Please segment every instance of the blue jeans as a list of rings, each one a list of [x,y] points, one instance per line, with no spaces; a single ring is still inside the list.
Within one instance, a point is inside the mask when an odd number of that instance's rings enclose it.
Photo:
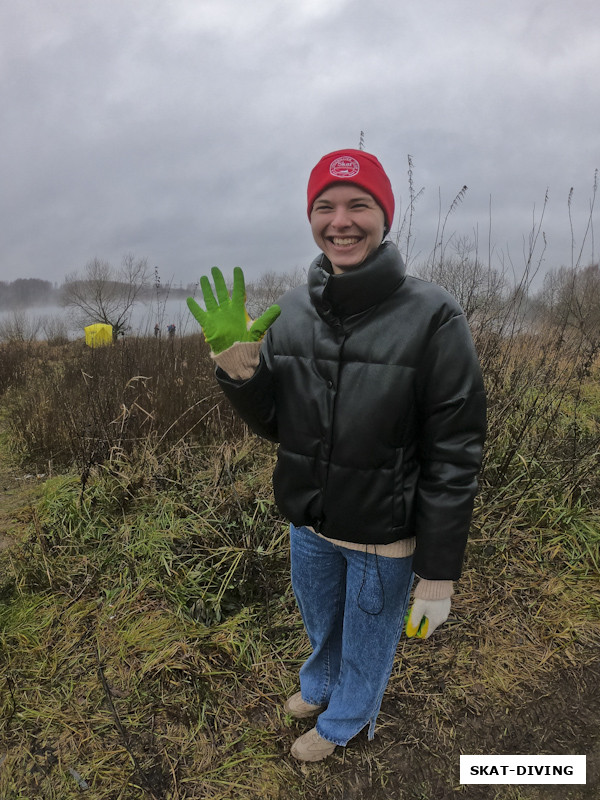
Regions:
[[[337,546],[323,539],[305,527],[297,528],[291,524],[291,555],[292,585],[313,651],[300,670],[301,697],[308,703],[327,706],[316,722],[317,733],[329,741],[343,747],[368,724],[368,738],[373,739],[376,719],[391,672],[413,581],[412,557],[390,558]]]

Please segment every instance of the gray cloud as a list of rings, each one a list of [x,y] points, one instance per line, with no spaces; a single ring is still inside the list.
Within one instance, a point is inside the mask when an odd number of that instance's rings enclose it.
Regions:
[[[523,240],[549,191],[544,227],[548,240],[545,267],[566,263],[572,254],[567,202],[570,186],[574,187],[571,209],[577,243],[584,234],[596,165],[600,165],[599,112],[594,83],[600,60],[600,13],[595,2],[473,1],[424,0],[421,4],[317,0],[295,4],[266,0],[245,0],[151,2],[106,0],[102,4],[34,0],[0,7],[0,89],[3,99],[0,273],[3,280],[38,276],[59,281],[95,256],[118,263],[126,250],[145,257],[168,279],[190,283],[213,264],[245,267],[249,275],[307,265],[316,252],[306,220],[305,189],[309,170],[325,151],[356,145],[363,129],[367,148],[379,156],[391,177],[401,209],[408,203],[407,155],[413,156],[415,188],[426,187],[415,212],[416,251],[425,255],[432,245],[441,207],[443,215],[464,183],[470,188],[447,226],[459,234],[487,236],[491,196],[493,245],[520,261]]]

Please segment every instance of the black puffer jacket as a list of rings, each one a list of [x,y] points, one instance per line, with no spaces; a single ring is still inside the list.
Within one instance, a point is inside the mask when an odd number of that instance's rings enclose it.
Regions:
[[[297,526],[309,524],[326,536],[351,542],[383,544],[416,535],[417,543],[413,566],[419,576],[432,580],[456,580],[460,575],[485,435],[485,400],[480,368],[465,317],[455,300],[440,287],[406,275],[398,249],[387,241],[355,272],[334,276],[324,254],[311,264],[307,285],[287,293],[280,301],[282,313],[264,338],[258,370],[249,381],[235,382],[217,369],[219,384],[255,433],[280,443],[273,479],[275,498],[281,512]]]

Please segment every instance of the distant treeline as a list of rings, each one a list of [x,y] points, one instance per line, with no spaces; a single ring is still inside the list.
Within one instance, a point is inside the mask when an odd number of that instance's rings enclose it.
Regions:
[[[50,281],[32,278],[18,279],[12,282],[0,281],[0,310],[7,310],[22,309],[32,306],[58,304],[60,300],[60,290]]]
[[[0,281],[0,311],[13,310],[20,310],[37,306],[60,305],[63,293],[63,286],[44,280],[32,278],[25,278],[10,282]],[[163,300],[169,297],[184,297],[193,292],[197,288],[193,285],[184,288],[180,287],[176,288],[167,284],[163,286],[149,286],[140,294],[140,299],[148,303],[154,300]],[[123,293],[127,292],[127,287],[123,285]]]

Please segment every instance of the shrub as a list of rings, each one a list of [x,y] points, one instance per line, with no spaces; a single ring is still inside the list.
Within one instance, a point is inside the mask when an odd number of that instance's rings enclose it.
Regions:
[[[181,438],[205,442],[241,437],[245,429],[222,396],[213,376],[213,368],[204,339],[199,334],[166,342],[148,338],[128,338],[111,347],[90,349],[77,342],[61,349],[58,361],[50,358],[27,359],[19,386],[14,386],[5,398],[13,441],[24,458],[33,464],[44,465],[49,461],[58,467],[75,465],[80,469],[87,469],[120,453],[131,453],[142,445],[166,449]]]

